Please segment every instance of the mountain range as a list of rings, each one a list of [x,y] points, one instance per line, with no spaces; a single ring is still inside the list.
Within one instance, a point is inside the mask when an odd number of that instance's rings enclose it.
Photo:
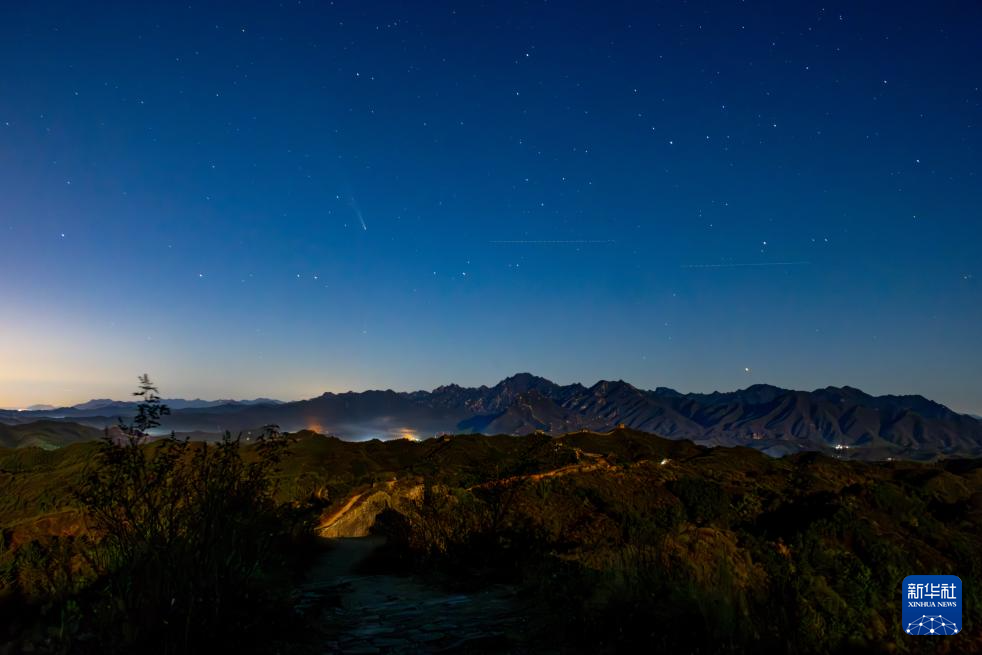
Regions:
[[[138,401],[120,401],[109,399],[94,399],[74,405],[61,407],[45,404],[32,405],[24,409],[12,410],[0,410],[0,415],[14,411],[19,413],[38,414],[61,417],[66,416],[87,416],[104,413],[125,412],[131,411],[137,407]],[[235,400],[227,399],[215,400],[189,399],[175,398],[177,399],[162,399],[163,403],[173,410],[196,409],[224,406],[236,406],[266,404],[281,404],[282,401],[266,398],[258,398],[251,400]]]
[[[162,428],[183,433],[211,433],[249,431],[271,423],[289,431],[308,429],[352,440],[404,437],[423,438],[443,433],[526,434],[536,431],[558,434],[581,430],[607,430],[620,426],[708,445],[744,445],[778,456],[804,450],[826,450],[851,458],[876,459],[895,457],[930,460],[940,456],[982,456],[982,422],[918,395],[873,396],[853,387],[828,387],[807,392],[760,384],[732,392],[684,393],[663,387],[645,391],[623,381],[601,381],[589,387],[579,384],[563,385],[523,372],[492,386],[466,387],[451,384],[428,391],[400,392],[384,390],[324,394],[307,400],[284,402],[261,399],[250,401],[166,401],[172,409]],[[99,428],[130,417],[135,403],[100,400],[60,409],[0,413],[0,422],[21,423],[46,417],[68,420]]]

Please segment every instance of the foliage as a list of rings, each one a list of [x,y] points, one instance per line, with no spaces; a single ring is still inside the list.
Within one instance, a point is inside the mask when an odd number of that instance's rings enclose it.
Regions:
[[[161,499],[124,496],[159,465],[177,489],[196,488],[191,497],[215,499],[203,504],[240,517],[223,528],[245,536],[258,521],[278,528],[278,540],[293,520],[283,506],[314,506],[332,513],[353,494],[393,479],[423,486],[423,494],[380,515],[375,526],[388,536],[394,559],[457,586],[507,581],[522,585],[522,598],[534,599],[528,624],[539,627],[543,649],[597,652],[762,653],[918,652],[982,652],[982,642],[970,640],[982,623],[982,467],[975,461],[856,463],[811,454],[774,460],[747,449],[707,449],[629,431],[607,434],[577,433],[554,439],[539,434],[526,438],[458,436],[415,443],[405,441],[349,443],[308,433],[292,436],[290,451],[266,473],[266,500],[257,504],[218,501],[236,485],[201,486],[201,478],[242,479],[250,464],[262,460],[253,447],[237,448],[239,463],[220,466],[222,447],[160,440],[115,455],[134,458],[132,483],[118,486],[137,522],[121,514],[102,531],[127,535],[130,524],[143,526],[130,551],[107,537],[101,550],[84,539],[36,539],[29,548],[22,537],[42,501],[58,513],[67,505],[59,490],[78,478],[79,464],[94,451],[84,444],[50,452],[0,452],[0,474],[20,501],[6,505],[0,493],[0,512],[18,518],[2,532],[8,550],[0,549],[0,578],[63,600],[52,605],[50,628],[56,636],[94,634],[98,642],[143,647],[135,635],[115,634],[92,614],[121,618],[105,608],[109,600],[159,609],[171,624],[141,624],[138,633],[159,636],[159,646],[179,650],[186,626],[173,627],[212,585],[197,581],[194,593],[164,580],[179,592],[155,590],[162,602],[130,597],[125,581],[154,577],[126,562],[143,562],[152,570],[165,564],[146,544],[166,542],[172,520]],[[911,573],[949,573],[961,576],[965,589],[963,635],[938,643],[904,637],[898,627],[899,582]],[[221,532],[196,532],[197,519],[177,531],[176,552],[188,557],[187,539],[212,553],[234,548],[233,568],[254,612],[258,590],[274,590],[275,563],[243,546],[224,544]],[[192,634],[210,624],[219,635],[239,623],[227,588],[216,595],[222,612],[191,624]],[[224,570],[224,562],[183,562],[175,555],[175,563],[207,581],[207,569]],[[58,570],[44,565],[64,552],[83,553]],[[202,449],[208,453],[208,474],[197,475]],[[166,497],[182,498],[165,483],[153,484]],[[263,560],[251,577],[241,562]],[[106,468],[101,475],[128,470],[128,464]],[[173,447],[185,450],[164,467]]]
[[[423,569],[471,579],[477,566],[494,567],[484,578],[517,580],[550,611],[537,619],[543,646],[556,647],[557,634],[564,637],[561,648],[598,652],[760,653],[919,652],[933,645],[903,637],[897,624],[900,581],[913,572],[958,574],[965,585],[965,632],[979,624],[980,610],[971,604],[982,581],[980,513],[964,503],[980,487],[968,476],[946,481],[943,495],[935,491],[940,467],[959,468],[957,463],[894,470],[890,465],[834,463],[824,458],[763,460],[737,449],[702,452],[664,464],[647,458],[654,449],[630,442],[594,448],[617,465],[531,482],[533,475],[499,479],[489,470],[481,484],[468,488],[446,484],[425,494],[417,504],[386,517],[390,537],[417,556]],[[982,644],[966,638],[939,651],[981,652]],[[495,470],[514,470],[506,460],[495,465]],[[495,497],[508,500],[495,509]]]
[[[669,485],[669,490],[679,498],[686,509],[688,515],[693,522],[701,524],[720,520],[728,512],[730,505],[728,497],[718,484],[710,481],[687,477],[676,481]]]
[[[284,548],[288,545],[296,517],[277,501],[274,476],[286,452],[287,442],[274,426],[267,427],[245,459],[240,440],[227,433],[218,444],[208,445],[170,437],[147,443],[147,435],[167,412],[151,382],[143,375],[138,394],[143,397],[133,424],[122,426],[123,438],[106,434],[93,465],[76,489],[76,500],[84,510],[93,539],[30,544],[19,552],[20,591],[47,601],[49,619],[59,620],[70,607],[73,620],[64,639],[90,645],[92,651],[176,653],[204,651],[216,646],[245,645],[268,625],[254,620],[255,611],[275,611],[286,589],[280,587],[285,573]]]

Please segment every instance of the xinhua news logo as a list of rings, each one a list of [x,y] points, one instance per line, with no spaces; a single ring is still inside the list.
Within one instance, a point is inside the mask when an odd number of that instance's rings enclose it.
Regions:
[[[962,605],[963,591],[960,578],[952,575],[911,575],[904,579],[902,590],[902,620],[905,633],[911,635],[946,636],[958,634],[962,628]]]

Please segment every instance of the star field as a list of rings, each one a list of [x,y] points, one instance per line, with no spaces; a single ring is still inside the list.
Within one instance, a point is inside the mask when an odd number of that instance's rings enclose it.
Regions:
[[[49,3],[6,7],[0,25],[0,302],[0,407],[125,395],[134,376],[148,370],[170,396],[298,398],[335,390],[491,383],[525,369],[561,382],[622,378],[639,386],[710,392],[765,382],[800,389],[849,384],[873,393],[920,393],[963,411],[982,413],[982,347],[978,253],[982,240],[982,87],[978,5],[779,3],[547,3],[302,2],[205,4]]]

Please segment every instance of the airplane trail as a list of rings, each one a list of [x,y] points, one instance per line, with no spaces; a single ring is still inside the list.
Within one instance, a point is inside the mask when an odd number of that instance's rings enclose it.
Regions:
[[[588,239],[574,240],[563,240],[555,239],[553,240],[492,240],[488,243],[495,244],[517,244],[540,245],[562,245],[603,244],[612,244],[617,242],[613,240],[592,240]]]
[[[771,262],[749,263],[710,264],[691,264],[681,265],[681,268],[732,268],[755,267],[793,266],[800,265],[810,265],[811,262],[805,261],[787,261],[783,262]]]

